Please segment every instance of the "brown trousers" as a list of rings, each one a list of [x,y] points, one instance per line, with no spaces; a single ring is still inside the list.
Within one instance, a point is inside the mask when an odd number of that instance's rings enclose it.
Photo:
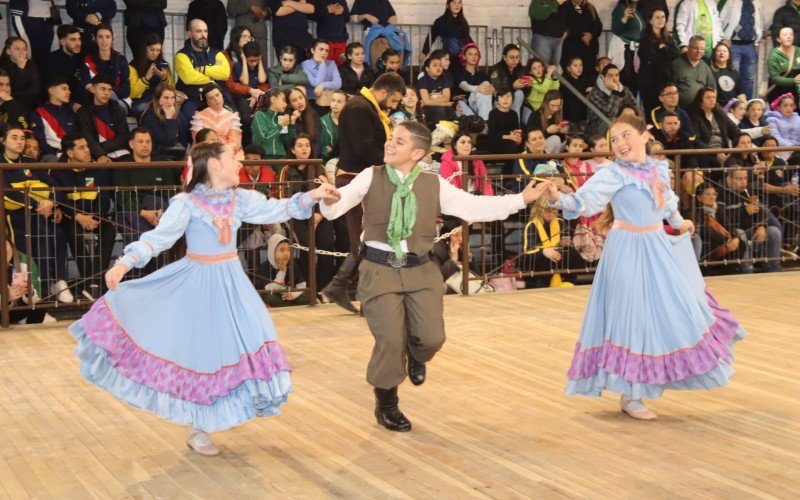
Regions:
[[[443,309],[443,289],[441,273],[435,263],[429,262],[417,267],[396,269],[388,266],[363,260],[359,268],[358,296],[371,332],[376,341],[368,367],[366,378],[369,384],[382,389],[389,389],[397,386],[406,378],[406,357],[408,352],[419,362],[429,362],[442,346],[445,340]]]

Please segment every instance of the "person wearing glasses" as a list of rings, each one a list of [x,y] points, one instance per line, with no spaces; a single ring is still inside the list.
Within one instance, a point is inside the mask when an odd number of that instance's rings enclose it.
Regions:
[[[695,35],[690,38],[687,49],[682,56],[672,62],[672,78],[678,90],[679,96],[679,104],[683,109],[688,109],[699,90],[706,87],[716,89],[716,84],[712,70],[703,59],[706,51],[707,43],[704,37],[700,35]]]
[[[656,129],[660,129],[665,114],[669,112],[675,113],[678,117],[680,122],[680,127],[678,133],[681,137],[685,138],[691,141],[695,141],[695,134],[690,117],[686,110],[678,106],[679,102],[679,94],[677,85],[671,81],[667,81],[661,85],[658,91],[658,99],[661,105],[652,109],[649,114],[649,124]]]

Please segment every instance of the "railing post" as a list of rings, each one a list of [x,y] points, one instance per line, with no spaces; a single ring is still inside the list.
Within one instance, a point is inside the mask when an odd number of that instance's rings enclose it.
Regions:
[[[308,283],[309,299],[309,306],[313,307],[317,305],[316,294],[317,290],[316,269],[317,262],[316,257],[316,251],[315,238],[316,226],[314,222],[314,210],[312,207],[312,213],[311,217],[308,221],[308,262],[309,276],[306,277]],[[313,190],[314,182],[317,165],[313,164],[306,167],[308,179]]]
[[[468,296],[469,294],[469,255],[470,251],[469,232],[469,225],[466,221],[462,221],[461,232],[462,241],[461,248],[461,260],[462,280],[461,289],[463,295]],[[464,168],[461,173],[461,180],[462,188],[466,193],[469,190],[468,169]],[[465,164],[467,162],[461,162]]]
[[[6,243],[9,239],[8,234],[9,229],[6,223],[5,202],[5,172],[0,168],[0,199],[0,325],[4,328],[8,328],[10,324],[9,309],[8,256],[6,247]]]

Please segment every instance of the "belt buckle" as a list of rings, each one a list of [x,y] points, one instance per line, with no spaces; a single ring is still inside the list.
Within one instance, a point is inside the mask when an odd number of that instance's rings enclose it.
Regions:
[[[402,258],[398,259],[393,251],[391,251],[387,259],[387,263],[392,267],[397,269],[405,267],[407,262],[407,258],[405,253]]]

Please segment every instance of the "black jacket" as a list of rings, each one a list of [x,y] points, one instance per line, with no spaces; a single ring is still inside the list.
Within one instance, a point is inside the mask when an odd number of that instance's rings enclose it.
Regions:
[[[366,62],[364,65],[364,70],[359,78],[348,62],[346,62],[341,66],[339,68],[340,76],[342,81],[341,90],[350,95],[358,94],[363,87],[369,88],[374,82],[376,78],[375,74],[371,67]]]
[[[713,113],[719,127],[724,143],[724,147],[731,147],[736,141],[740,133],[739,129],[727,116],[721,108],[717,107]],[[711,122],[707,119],[702,111],[698,112],[693,110],[690,114],[696,135],[697,141],[708,145],[711,136],[712,130]]]
[[[219,0],[194,0],[189,3],[186,20],[187,24],[194,19],[200,19],[206,22],[208,29],[208,38],[209,46],[220,50],[224,49],[224,40],[227,29],[227,14],[224,4]]]
[[[159,27],[165,27],[167,24],[164,11],[167,7],[167,0],[123,0],[126,7],[124,15],[124,21],[127,28],[138,27],[142,26],[147,27],[151,26],[150,18],[154,18]]]
[[[794,41],[795,45],[800,45],[800,15],[794,7],[791,0],[787,0],[786,4],[775,11],[770,29],[775,46],[777,46],[777,37],[781,28],[786,27],[792,27],[795,36]]]
[[[374,165],[383,165],[383,151],[384,145],[387,140],[385,129],[373,104],[360,94],[348,100],[340,115],[339,122],[339,135],[340,157],[338,164],[338,168],[348,172],[358,173]]]
[[[93,158],[98,158],[109,153],[127,148],[130,137],[126,112],[117,104],[111,102],[103,108],[98,108],[91,104],[82,106],[76,114],[76,122],[80,132],[86,139]],[[112,139],[100,142],[95,114],[99,111],[108,111],[104,115],[111,119],[106,122],[115,135]]]

